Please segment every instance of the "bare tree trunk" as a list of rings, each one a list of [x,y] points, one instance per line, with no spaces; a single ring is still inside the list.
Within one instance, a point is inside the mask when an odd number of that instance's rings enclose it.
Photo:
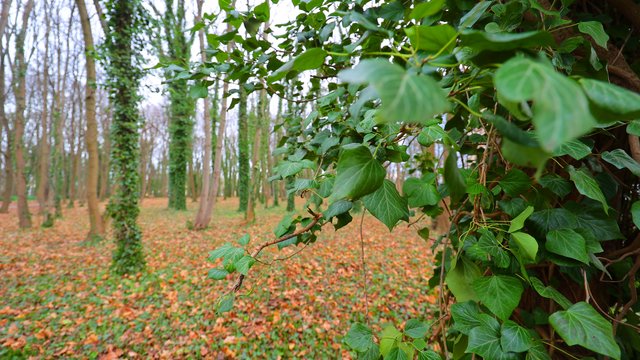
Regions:
[[[220,182],[220,176],[222,160],[222,144],[226,129],[227,111],[227,98],[226,96],[229,90],[229,86],[227,81],[225,81],[223,87],[221,108],[220,109],[220,118],[215,153],[213,171],[213,180],[210,190],[208,194],[207,205],[201,218],[196,220],[194,223],[194,229],[203,229],[207,227],[210,221],[214,206],[217,199],[218,189]],[[231,53],[234,47],[234,43],[230,42],[227,46],[227,52]],[[227,32],[233,31],[230,23],[227,23]],[[235,0],[231,1],[231,7],[235,6]]]
[[[48,223],[50,220],[47,198],[49,191],[49,136],[48,132],[49,114],[48,110],[49,68],[49,36],[50,30],[49,5],[45,5],[44,9],[45,27],[44,62],[42,66],[42,77],[41,84],[42,102],[41,125],[40,123],[41,133],[40,141],[37,191],[36,195],[39,206],[39,211],[44,219],[44,223]]]
[[[89,239],[95,237],[100,237],[104,235],[104,225],[100,213],[98,195],[98,177],[99,171],[98,136],[96,116],[96,105],[95,90],[96,76],[95,61],[93,57],[94,46],[90,23],[85,2],[84,0],[75,0],[79,11],[83,33],[85,47],[86,67],[86,93],[85,102],[86,128],[85,139],[88,155],[88,163],[86,183],[86,194],[90,223],[90,229],[87,236]]]
[[[27,68],[25,58],[24,46],[29,17],[33,8],[34,4],[33,0],[28,0],[23,11],[21,28],[16,39],[16,54],[14,72],[14,76],[17,80],[15,90],[16,107],[15,126],[15,146],[16,168],[16,189],[18,197],[17,204],[20,228],[27,228],[31,227],[31,217],[27,200],[27,188],[25,172],[24,145],[23,134],[24,136],[25,118],[24,113],[26,106],[26,86],[25,75]]]

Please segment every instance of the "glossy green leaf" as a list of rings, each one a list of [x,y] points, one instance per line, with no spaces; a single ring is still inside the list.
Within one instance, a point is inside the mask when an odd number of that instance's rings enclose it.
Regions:
[[[511,233],[511,237],[514,241],[519,247],[527,258],[535,261],[538,249],[538,244],[535,238],[530,235],[526,233],[520,232]]]
[[[554,45],[554,41],[552,36],[549,32],[543,31],[536,31],[517,33],[491,33],[483,31],[467,29],[461,32],[460,38],[463,45],[479,51],[485,50],[496,51],[501,51],[525,48],[534,48]]]
[[[478,266],[462,257],[456,263],[454,267],[447,272],[445,280],[448,287],[455,297],[458,302],[464,302],[470,300],[477,300],[478,298],[472,285],[477,278],[481,277],[481,272]]]
[[[457,164],[457,155],[455,151],[449,149],[449,153],[445,161],[444,168],[444,179],[446,184],[448,188],[451,199],[454,204],[459,202],[466,193],[466,187],[465,180],[460,171]]]
[[[252,257],[248,255],[245,255],[237,261],[235,263],[236,271],[246,276],[250,268],[255,264],[256,260]]]
[[[553,253],[577,260],[588,265],[589,261],[589,257],[587,251],[585,239],[580,234],[573,230],[569,229],[560,229],[556,230],[553,230],[547,233],[545,247],[549,251]]]
[[[443,24],[439,25],[429,26],[417,25],[404,29],[407,35],[413,48],[417,50],[422,50],[436,53],[441,51],[444,53],[449,53],[455,46],[455,38],[457,37],[457,33],[455,29],[449,25]]]
[[[460,18],[460,22],[459,29],[469,28],[473,26],[478,20],[480,20],[487,10],[493,3],[493,1],[486,1],[482,0],[484,1],[479,1],[476,5],[463,16]]]
[[[398,348],[398,343],[402,337],[402,333],[398,330],[392,325],[387,325],[383,330],[379,337],[380,341],[380,352],[385,358],[394,348]]]
[[[533,344],[533,337],[528,330],[520,326],[511,320],[507,320],[502,324],[500,341],[502,349],[505,351],[516,352],[523,352],[529,350]]]
[[[534,210],[533,206],[528,206],[525,210],[521,212],[518,216],[513,219],[512,220],[508,232],[511,233],[521,230],[524,226],[524,223],[528,217],[532,214]]]
[[[370,83],[383,101],[378,115],[384,120],[390,121],[418,122],[431,118],[448,110],[449,105],[444,92],[433,78],[423,75],[419,75],[408,72],[400,66],[381,59],[367,59],[361,61],[355,68],[339,72],[339,78],[343,81],[355,84]]]
[[[601,158],[614,166],[619,169],[625,168],[632,172],[635,176],[640,176],[640,164],[634,159],[630,156],[622,149],[615,149],[611,151],[606,151],[601,154]]]
[[[554,301],[565,309],[567,309],[572,306],[572,302],[567,299],[564,295],[554,288],[550,286],[545,286],[538,278],[531,276],[529,280],[533,289],[540,295],[546,298],[554,300]]]
[[[578,84],[555,71],[550,65],[541,63],[527,58],[519,57],[510,60],[502,65],[495,74],[495,84],[497,89],[505,99],[517,102],[533,100],[533,121],[538,139],[542,147],[551,153],[562,145],[587,133],[596,125],[596,121],[591,114],[586,96]]]
[[[473,287],[481,302],[494,314],[503,320],[508,319],[513,311],[519,303],[522,293],[524,289],[521,282],[515,277],[503,275],[496,275],[492,276],[479,278],[474,281]]]
[[[384,180],[382,186],[376,191],[364,197],[363,200],[365,207],[369,212],[388,227],[390,232],[399,220],[409,221],[409,211],[406,198],[403,198],[398,192],[394,183],[388,180]]]
[[[427,324],[416,319],[411,319],[406,322],[405,327],[404,333],[408,336],[415,339],[421,338],[425,337],[429,327]]]
[[[572,166],[569,166],[567,169],[569,173],[571,181],[573,181],[579,193],[601,203],[606,214],[608,214],[608,205],[605,197],[601,190],[599,185],[595,179],[583,169],[576,169]]]
[[[331,218],[347,212],[353,207],[353,202],[346,200],[338,200],[331,203],[327,209],[323,213],[324,219],[331,219]]]
[[[238,241],[238,243],[243,246],[245,246],[249,244],[250,240],[250,235],[248,234],[244,234]]]
[[[601,22],[595,21],[586,21],[578,23],[578,30],[582,33],[589,35],[593,38],[597,45],[607,50],[607,43],[609,39],[608,35],[605,31]]]
[[[499,330],[493,329],[486,326],[479,326],[472,329],[469,334],[468,345],[465,353],[474,353],[479,355],[486,359],[498,360],[517,359],[516,354],[509,354],[503,351],[501,347]]]
[[[459,301],[451,305],[451,315],[454,321],[454,328],[464,334],[468,334],[471,329],[478,326],[483,325],[479,318],[480,312],[479,306],[475,302],[471,301],[461,302]]]
[[[316,69],[322,65],[327,54],[323,49],[317,48],[312,48],[307,50],[283,65],[269,76],[268,80],[271,82],[277,81],[285,77],[289,72],[294,70],[298,71],[302,71]]]
[[[226,278],[229,273],[229,272],[225,271],[227,270],[214,268],[215,269],[210,269],[208,273],[208,278],[215,280],[222,280]]]
[[[577,160],[580,160],[591,154],[591,148],[579,140],[575,139],[567,142],[560,146],[553,154],[555,156],[561,156],[568,155]]]
[[[432,0],[416,4],[414,8],[410,14],[410,19],[414,19],[417,20],[421,19],[425,17],[434,15],[439,12],[442,8],[446,0]]]
[[[531,185],[531,181],[528,175],[521,170],[517,169],[512,169],[509,173],[504,176],[499,182],[500,186],[501,186],[505,193],[513,197],[518,195],[526,191]]]
[[[370,329],[366,325],[359,323],[354,323],[348,332],[345,337],[345,341],[348,346],[354,350],[358,352],[364,352],[368,350],[374,344],[373,339],[373,335]]]
[[[614,114],[616,120],[628,120],[640,118],[640,95],[616,85],[593,79],[588,79],[584,78],[579,80],[580,83],[589,100],[600,108],[609,113]]]
[[[640,229],[640,201],[636,201],[631,205],[631,210],[632,220],[635,226]]]
[[[440,195],[435,186],[436,185],[423,179],[413,178],[407,178],[403,185],[403,193],[408,199],[408,205],[413,208],[416,207],[435,205],[441,200]]]
[[[572,189],[571,183],[567,180],[555,174],[550,174],[544,176],[540,178],[539,182],[542,187],[548,189],[552,192],[560,197],[564,197],[570,193]]]
[[[375,191],[382,185],[386,172],[380,163],[372,157],[371,153],[366,146],[357,144],[351,144],[343,147],[336,168],[337,174],[331,198],[336,199],[348,198],[351,199],[357,199]]]
[[[569,346],[578,345],[600,354],[608,356],[614,359],[621,359],[620,349],[613,336],[612,325],[586,302],[578,302],[566,310],[556,312],[549,317],[549,321],[555,330]]]

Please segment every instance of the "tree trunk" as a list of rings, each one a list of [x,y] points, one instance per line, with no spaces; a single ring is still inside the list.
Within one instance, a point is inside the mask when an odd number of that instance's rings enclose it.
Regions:
[[[16,188],[18,199],[17,206],[20,228],[27,228],[31,227],[31,217],[27,200],[27,188],[25,170],[24,147],[24,139],[23,139],[25,123],[25,118],[24,114],[26,106],[26,84],[25,77],[27,68],[25,60],[24,46],[29,17],[33,8],[34,4],[33,0],[28,0],[25,6],[22,17],[22,27],[16,38],[16,52],[14,74],[16,81],[15,93],[16,105],[15,128],[15,136],[16,178]]]
[[[53,221],[50,217],[47,198],[49,191],[49,136],[48,131],[49,115],[48,108],[49,70],[49,39],[50,27],[49,10],[46,4],[44,7],[45,28],[44,47],[44,62],[42,66],[42,78],[41,83],[42,103],[41,124],[40,122],[41,134],[39,145],[39,158],[37,190],[36,195],[39,206],[39,211],[44,220],[43,225],[51,226]]]
[[[253,223],[255,220],[255,205],[260,183],[259,170],[261,131],[260,121],[266,121],[264,108],[266,99],[266,92],[263,88],[260,93],[260,100],[258,108],[258,115],[256,119],[254,139],[252,146],[252,157],[251,161],[252,171],[251,177],[249,181],[250,185],[248,188],[248,198],[247,207],[245,215],[245,219],[247,223]]]
[[[5,51],[2,40],[0,43],[0,125],[6,135],[7,146],[4,154],[5,174],[5,185],[2,198],[2,205],[0,208],[0,213],[7,213],[12,199],[13,185],[14,181],[13,160],[13,138],[5,110],[5,104],[6,100],[5,93]],[[4,32],[8,19],[11,0],[2,0],[2,9],[0,15],[0,40],[4,38]]]

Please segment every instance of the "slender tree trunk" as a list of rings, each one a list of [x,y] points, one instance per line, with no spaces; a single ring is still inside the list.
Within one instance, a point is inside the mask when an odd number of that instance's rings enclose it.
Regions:
[[[2,0],[2,8],[0,14],[0,123],[6,135],[7,144],[4,156],[5,162],[5,185],[2,198],[3,203],[0,209],[0,213],[7,213],[11,202],[11,198],[13,190],[14,177],[13,164],[13,137],[5,111],[5,50],[3,46],[3,42],[4,34],[8,20],[11,4],[11,0]]]
[[[85,186],[88,212],[90,223],[90,228],[86,238],[88,239],[104,236],[104,224],[100,213],[98,195],[99,158],[98,145],[98,126],[96,118],[96,75],[95,60],[93,56],[94,46],[92,31],[85,0],[75,0],[79,11],[84,40],[86,65],[85,110],[86,124],[85,141],[88,157]]]
[[[49,70],[49,39],[50,27],[49,10],[46,4],[44,7],[45,27],[44,48],[44,61],[42,67],[42,78],[41,83],[42,103],[41,124],[40,122],[41,134],[39,145],[39,160],[37,190],[36,195],[39,206],[39,211],[44,219],[43,225],[51,226],[53,221],[50,217],[47,198],[49,191],[49,136],[48,132],[49,116],[48,108]]]
[[[252,145],[252,173],[249,181],[250,185],[248,188],[248,196],[247,207],[245,215],[245,219],[247,223],[253,223],[255,220],[255,205],[257,194],[259,191],[259,159],[260,151],[261,129],[260,125],[258,122],[255,127],[254,141]],[[256,117],[256,122],[260,121],[260,116]]]
[[[212,182],[208,196],[207,206],[201,220],[194,223],[194,229],[205,229],[209,224],[217,198],[220,181],[220,177],[222,160],[222,149],[223,141],[226,129],[227,111],[227,95],[229,90],[229,86],[226,80],[223,85],[222,96],[222,100],[220,110],[218,133],[215,148],[213,170],[213,177]],[[234,45],[231,41],[227,46],[227,52],[231,53],[233,51]],[[233,31],[230,23],[227,23],[227,32]],[[235,6],[235,0],[232,0],[231,7]]]
[[[24,114],[26,106],[26,83],[25,78],[27,67],[25,60],[25,56],[24,45],[29,18],[34,5],[33,0],[28,0],[23,11],[21,28],[16,38],[16,52],[14,77],[16,78],[15,97],[16,101],[15,132],[15,136],[16,178],[16,189],[18,197],[17,206],[20,228],[27,228],[31,227],[31,217],[27,200],[27,187],[25,171],[24,146],[24,139],[23,139],[25,123],[25,118]]]
[[[239,207],[238,211],[245,212],[248,204],[250,180],[249,147],[249,133],[247,107],[247,94],[242,84],[240,86],[239,95],[238,112],[239,110],[238,121],[238,187]]]

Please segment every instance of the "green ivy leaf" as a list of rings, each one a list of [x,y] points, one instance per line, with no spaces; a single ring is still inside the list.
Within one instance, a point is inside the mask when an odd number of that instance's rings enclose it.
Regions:
[[[516,352],[523,352],[529,350],[533,344],[533,338],[527,329],[520,326],[511,320],[507,320],[502,324],[500,341],[502,349],[505,351]]]
[[[632,204],[631,209],[632,219],[635,226],[640,229],[640,201],[636,201]]]
[[[525,210],[521,212],[518,216],[513,219],[512,220],[508,232],[511,233],[518,231],[524,227],[524,223],[528,217],[532,214],[534,210],[533,206],[528,206]]]
[[[455,297],[458,302],[464,302],[470,300],[477,300],[478,298],[472,285],[477,278],[481,277],[481,272],[478,266],[464,257],[460,257],[455,264],[452,264],[453,268],[448,271],[446,275],[445,282]]]
[[[531,185],[531,181],[528,175],[521,170],[517,169],[512,169],[506,176],[499,181],[499,185],[501,186],[505,193],[513,197],[518,195],[526,191]]]
[[[221,280],[225,279],[228,274],[230,273],[223,269],[219,269],[215,268],[214,269],[210,269],[208,273],[208,278],[215,280]]]
[[[589,257],[587,251],[585,239],[580,234],[573,230],[569,229],[560,229],[556,230],[553,230],[547,233],[545,247],[549,251],[553,253],[577,260],[588,265],[589,261]]]
[[[589,35],[593,38],[597,45],[607,50],[607,43],[610,37],[606,33],[601,23],[597,21],[586,21],[578,23],[578,30],[582,33]]]
[[[538,249],[538,244],[535,238],[530,235],[526,233],[520,232],[511,233],[511,237],[523,252],[525,256],[531,260],[535,261]]]
[[[246,276],[250,268],[255,264],[256,260],[252,257],[248,255],[244,255],[244,256],[235,262],[236,271]]]
[[[442,8],[446,0],[431,0],[426,2],[420,3],[415,5],[414,9],[410,12],[410,19],[418,20],[428,16],[432,16],[439,12]]]
[[[380,341],[380,353],[386,358],[394,348],[398,348],[398,343],[402,337],[402,333],[396,329],[393,325],[387,325],[383,330],[379,337]]]
[[[603,355],[609,356],[615,359],[620,359],[620,349],[613,336],[612,325],[596,311],[587,302],[580,302],[573,305],[568,309],[564,311],[559,311],[553,314],[549,317],[549,321],[555,330],[569,346],[578,345]]]
[[[408,336],[415,339],[421,338],[425,337],[429,327],[427,324],[420,321],[416,319],[409,319],[405,325],[405,329],[404,333]]]
[[[579,81],[583,89],[590,101],[605,112],[613,114],[613,120],[633,120],[640,117],[640,95],[618,86],[606,82],[593,79],[580,79]]]
[[[245,246],[249,244],[250,240],[250,235],[248,234],[244,234],[238,241],[238,243],[243,246]]]
[[[577,160],[580,160],[591,154],[591,148],[578,139],[576,139],[567,142],[559,147],[553,154],[555,156],[561,156],[568,155]]]
[[[370,329],[366,325],[359,323],[354,323],[348,332],[345,337],[345,341],[348,346],[354,350],[358,352],[365,352],[374,344],[373,339],[373,335]]]
[[[216,308],[216,313],[221,314],[229,311],[233,308],[233,304],[235,299],[235,296],[232,292],[231,294],[227,294],[221,297],[218,301]]]
[[[548,189],[555,194],[562,198],[570,193],[572,189],[571,183],[567,180],[555,174],[550,174],[542,177],[539,181],[540,185],[544,188]]]
[[[564,295],[554,288],[550,286],[545,286],[542,281],[535,277],[530,277],[529,280],[533,288],[537,293],[546,298],[553,300],[565,309],[567,309],[573,305]]]
[[[373,192],[382,186],[386,171],[378,161],[372,157],[371,153],[366,146],[358,144],[350,144],[343,147],[336,168],[337,174],[331,198],[336,199],[348,198],[351,199],[357,199]]]
[[[503,275],[495,275],[488,277],[483,277],[476,279],[473,283],[473,287],[481,302],[494,314],[503,320],[507,320],[520,301],[521,296],[524,289],[520,280],[514,277]]]
[[[428,182],[426,179],[410,178],[403,183],[403,193],[408,199],[408,204],[410,208],[418,207],[435,205],[441,200],[440,195],[435,186],[432,182]]]
[[[443,50],[443,53],[450,53],[455,46],[455,38],[457,37],[457,33],[455,29],[449,25],[445,24],[431,26],[417,25],[404,29],[407,35],[413,48],[417,50],[422,50],[435,53]]]
[[[580,87],[573,81],[557,72],[549,65],[518,56],[504,63],[496,73],[495,78],[496,87],[503,97],[511,101],[519,102],[533,100],[533,121],[539,142],[545,150],[552,152],[563,144],[587,133],[596,125],[596,121],[592,116],[586,96]]]
[[[417,139],[420,144],[427,147],[432,145],[432,144],[446,136],[446,132],[441,126],[436,124],[431,126],[425,127],[419,134]]]
[[[326,219],[331,219],[331,218],[347,212],[353,207],[353,202],[346,200],[339,200],[330,204],[328,208],[324,211],[323,216]]]
[[[468,344],[465,353],[474,353],[479,355],[486,359],[498,360],[513,359],[517,359],[517,356],[504,352],[501,347],[499,330],[494,329],[486,326],[479,326],[472,329],[469,334]]]
[[[601,203],[606,214],[608,214],[608,205],[605,197],[596,180],[589,174],[583,169],[576,169],[572,166],[568,166],[567,170],[568,170],[570,177],[571,181],[573,181],[579,193]]]
[[[381,59],[367,59],[361,61],[355,68],[342,71],[338,75],[341,80],[349,83],[358,84],[370,83],[376,91],[382,100],[379,115],[383,120],[390,121],[419,122],[422,120],[431,118],[448,110],[449,105],[445,94],[436,81],[428,76],[415,74],[408,72],[400,66]]]
[[[454,322],[454,328],[464,334],[468,334],[471,329],[478,326],[482,325],[482,323],[479,319],[480,311],[479,307],[474,301],[459,302],[459,298],[457,302],[451,305],[451,314],[453,318]]]
[[[418,354],[418,360],[442,360],[441,356],[435,352],[431,350],[428,350],[424,351],[420,351]]]
[[[194,99],[202,98],[206,98],[208,95],[208,90],[207,86],[204,85],[199,83],[196,83],[190,87],[189,92],[190,97]]]
[[[629,170],[636,176],[640,176],[640,164],[634,159],[630,156],[622,149],[615,149],[611,151],[606,151],[601,154],[601,158],[614,166],[619,169],[627,168]]]
[[[324,60],[327,55],[326,51],[320,48],[312,48],[307,50],[283,65],[271,74],[268,78],[268,82],[275,82],[285,77],[292,70],[300,71],[310,70],[319,68],[324,62]]]
[[[484,1],[484,0],[477,3],[471,10],[461,17],[460,22],[459,29],[469,28],[473,26],[486,12],[488,8],[492,5],[493,1]]]
[[[456,152],[450,149],[444,165],[444,179],[449,191],[452,203],[458,203],[462,198],[466,192],[466,187],[465,180],[460,171],[457,164],[457,157]]]
[[[503,51],[524,48],[535,48],[539,47],[550,46],[555,43],[551,34],[546,31],[534,31],[518,33],[508,33],[504,32],[498,33],[491,33],[483,31],[467,29],[463,31],[460,36],[462,45],[480,51],[486,50],[495,51]]]
[[[410,213],[407,204],[407,200],[399,194],[394,183],[388,180],[384,180],[382,186],[376,191],[364,197],[363,201],[366,209],[379,220],[383,222],[389,229],[391,231],[398,221],[403,220],[408,221]]]

